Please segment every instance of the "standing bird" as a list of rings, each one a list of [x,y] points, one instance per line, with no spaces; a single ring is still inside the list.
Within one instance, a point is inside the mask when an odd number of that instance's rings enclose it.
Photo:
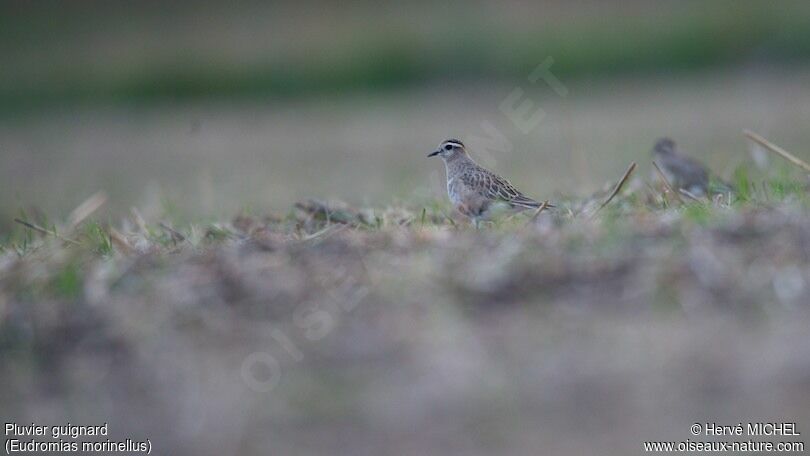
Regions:
[[[438,156],[442,158],[446,167],[447,189],[449,198],[459,212],[474,221],[477,229],[481,221],[488,221],[502,213],[516,213],[529,209],[539,209],[542,204],[524,195],[505,179],[477,164],[469,155],[463,143],[456,139],[448,139],[439,144],[438,149],[430,153],[428,157]],[[546,203],[546,207],[556,207],[554,206]]]
[[[657,140],[652,151],[654,159],[668,181],[676,190],[681,189],[686,191],[695,196],[706,196],[709,192],[709,171],[701,162],[679,153],[673,140],[665,137]]]

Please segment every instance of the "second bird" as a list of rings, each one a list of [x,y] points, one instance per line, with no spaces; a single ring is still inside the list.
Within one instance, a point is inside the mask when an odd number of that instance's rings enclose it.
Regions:
[[[456,139],[449,139],[442,142],[436,150],[430,153],[427,157],[440,156],[445,163],[446,171],[448,196],[458,211],[473,220],[477,229],[481,221],[488,221],[500,214],[509,213],[515,213],[530,209],[539,209],[542,204],[524,195],[505,179],[477,164],[469,155],[463,143]],[[545,207],[555,207],[548,203]]]
[[[709,194],[710,173],[704,165],[696,160],[678,152],[675,142],[669,138],[661,138],[656,141],[652,152],[655,161],[670,184],[677,189],[685,190],[692,195],[700,197]]]

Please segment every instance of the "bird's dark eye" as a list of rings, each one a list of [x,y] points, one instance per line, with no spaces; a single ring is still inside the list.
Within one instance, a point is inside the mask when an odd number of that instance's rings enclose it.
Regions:
[[[453,149],[452,145],[448,144],[444,146],[444,150],[449,151]]]

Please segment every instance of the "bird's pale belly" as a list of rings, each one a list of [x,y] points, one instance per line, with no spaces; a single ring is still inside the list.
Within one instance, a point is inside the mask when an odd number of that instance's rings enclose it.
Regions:
[[[447,190],[448,196],[453,205],[457,206],[463,203],[462,195],[458,186],[454,185],[456,179],[449,179],[447,185]]]

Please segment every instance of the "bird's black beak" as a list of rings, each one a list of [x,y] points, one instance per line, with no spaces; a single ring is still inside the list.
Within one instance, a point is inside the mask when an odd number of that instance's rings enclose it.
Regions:
[[[427,157],[433,157],[441,153],[441,149],[438,149],[428,154]]]

